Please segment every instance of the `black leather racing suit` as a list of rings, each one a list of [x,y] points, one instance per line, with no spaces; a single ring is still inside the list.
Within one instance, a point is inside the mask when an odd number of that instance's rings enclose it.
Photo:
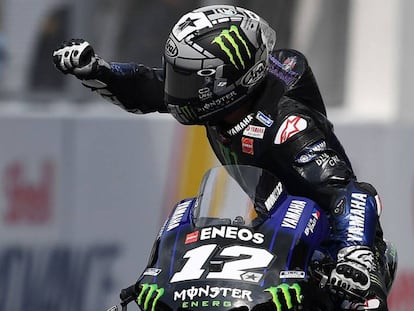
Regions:
[[[381,266],[381,255],[384,251],[382,231],[379,223],[377,193],[371,185],[357,182],[350,163],[340,143],[334,133],[332,125],[327,119],[324,104],[314,77],[305,57],[296,50],[276,50],[270,57],[270,69],[263,86],[254,95],[250,111],[241,122],[231,127],[218,123],[206,126],[207,135],[212,148],[222,164],[247,164],[267,169],[282,179],[291,194],[310,197],[329,211],[333,228],[331,236],[332,244],[335,250],[352,245],[366,245],[372,247]],[[85,85],[91,87],[105,97],[133,113],[168,112],[163,100],[163,70],[147,68],[143,65],[119,63],[111,63],[111,69],[103,68],[96,78],[104,84],[96,84],[91,81],[84,81]],[[356,197],[362,199],[356,204],[363,210],[357,214],[360,221],[351,221]]]

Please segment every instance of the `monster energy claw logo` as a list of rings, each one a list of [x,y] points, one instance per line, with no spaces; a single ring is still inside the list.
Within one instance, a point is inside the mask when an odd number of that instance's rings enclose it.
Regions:
[[[188,120],[192,120],[196,118],[196,117],[193,112],[191,108],[187,105],[179,108],[181,114]]]
[[[193,121],[198,118],[197,117],[192,109],[187,105],[183,106],[173,105],[169,105],[168,107],[171,112],[177,119],[185,121],[186,122]]]
[[[164,293],[164,288],[158,288],[158,284],[150,284],[144,283],[146,284],[142,284],[142,286],[141,291],[137,299],[137,301],[138,305],[142,307],[144,311],[155,311],[155,308],[158,301],[163,295]],[[151,309],[149,309],[150,303],[151,305]],[[152,299],[152,304],[151,302]]]
[[[242,49],[244,52],[244,54],[247,54],[248,58],[251,59],[251,53],[246,42],[241,35],[237,26],[231,25],[230,29],[226,29],[221,32],[219,36],[215,37],[211,43],[214,43],[218,44],[220,48],[224,51],[229,58],[232,64],[238,69],[240,69],[237,64],[237,60],[244,70],[246,68],[245,63],[242,54]],[[230,43],[231,46],[234,51],[233,51],[226,45],[226,41]]]
[[[293,304],[292,299],[295,299],[299,304],[302,303],[301,288],[299,284],[296,283],[291,285],[286,284],[282,284],[275,287],[270,287],[264,290],[271,294],[273,303],[276,305],[276,310],[279,311],[283,310],[282,302],[280,301],[279,296],[278,294],[281,293],[283,295],[286,306],[289,310],[293,308]],[[292,295],[292,291],[293,293],[293,298]]]

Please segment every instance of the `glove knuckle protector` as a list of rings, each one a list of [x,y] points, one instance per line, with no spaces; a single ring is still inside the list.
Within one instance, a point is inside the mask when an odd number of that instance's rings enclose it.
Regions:
[[[70,73],[75,75],[78,77],[86,76],[92,72],[95,66],[96,58],[92,46],[86,41],[82,39],[73,39],[68,42],[63,42],[62,46],[53,52],[53,61],[55,65],[58,69],[64,73]]]
[[[342,288],[348,291],[354,292],[358,294],[364,294],[367,292],[371,285],[369,272],[374,268],[374,256],[370,248],[363,246],[351,246],[341,249],[338,253],[338,259],[336,267],[331,273],[331,283],[336,287]]]

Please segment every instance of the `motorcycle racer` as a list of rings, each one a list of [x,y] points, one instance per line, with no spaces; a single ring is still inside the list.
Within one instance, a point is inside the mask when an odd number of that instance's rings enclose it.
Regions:
[[[211,147],[222,164],[244,164],[265,168],[281,178],[291,194],[312,198],[328,211],[332,228],[330,236],[329,247],[337,264],[330,276],[333,294],[342,295],[344,291],[350,294],[344,299],[341,307],[345,310],[387,310],[387,294],[392,283],[385,256],[386,248],[380,223],[381,204],[377,192],[372,185],[358,181],[350,162],[327,117],[325,106],[314,76],[305,56],[298,51],[290,49],[275,49],[276,34],[266,21],[255,13],[243,8],[225,5],[215,5],[197,9],[184,15],[173,27],[165,45],[164,62],[162,68],[150,68],[142,64],[107,62],[99,57],[88,42],[81,39],[70,40],[54,51],[53,60],[57,68],[65,74],[72,74],[81,80],[83,85],[130,112],[139,114],[155,112],[170,113],[181,125],[204,125]],[[277,305],[284,310],[293,310],[302,304],[299,287],[291,285],[277,289]],[[352,300],[351,297],[365,297],[365,305]]]

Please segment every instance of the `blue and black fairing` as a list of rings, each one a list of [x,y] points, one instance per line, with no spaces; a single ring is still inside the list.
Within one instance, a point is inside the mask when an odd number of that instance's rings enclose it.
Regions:
[[[327,239],[329,226],[327,217],[318,205],[313,201],[303,197],[286,196],[288,197],[271,211],[273,212],[270,218],[263,223],[261,227],[266,229],[267,232],[272,232],[271,243],[269,249],[278,255],[277,260],[281,262],[275,265],[284,267],[284,271],[294,271],[301,268],[307,275],[309,263],[314,251],[318,249],[323,241]],[[289,276],[289,272],[284,275]]]
[[[218,170],[209,173],[209,178],[215,179],[213,183],[204,182],[203,189],[197,197],[179,202],[164,225],[157,239],[148,267],[143,273],[139,281],[141,289],[141,304],[146,303],[158,310],[201,309],[212,306],[217,310],[228,310],[242,305],[252,309],[255,305],[268,302],[271,297],[264,289],[286,282],[304,281],[308,276],[308,263],[314,251],[327,236],[328,224],[326,216],[313,201],[302,197],[294,197],[287,194],[279,181],[275,181],[272,187],[267,187],[269,191],[259,192],[256,184],[249,181],[243,183],[242,192],[246,192],[246,184],[255,189],[250,193],[245,194],[246,201],[241,200],[239,192],[236,198],[227,198],[227,192],[241,184],[229,186],[225,183],[227,168],[224,173]],[[263,181],[262,174],[256,179]],[[255,176],[250,172],[249,179]]]

